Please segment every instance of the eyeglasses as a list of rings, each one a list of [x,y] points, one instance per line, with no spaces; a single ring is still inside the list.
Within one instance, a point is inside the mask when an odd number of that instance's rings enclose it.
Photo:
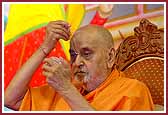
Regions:
[[[71,56],[70,62],[71,64],[75,62],[77,55],[79,55],[79,53],[75,52],[75,51],[70,49],[69,51],[70,53],[70,58]]]

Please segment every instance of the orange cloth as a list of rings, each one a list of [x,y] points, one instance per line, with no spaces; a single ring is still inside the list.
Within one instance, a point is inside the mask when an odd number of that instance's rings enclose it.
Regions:
[[[107,111],[116,110],[139,110],[137,111],[144,110],[153,110],[153,102],[150,93],[148,89],[143,83],[138,81],[138,80],[126,78],[122,72],[118,72],[117,70],[114,70],[108,78],[97,88],[93,91],[89,93],[85,96],[86,100],[97,110]],[[39,111],[46,110],[44,111],[51,110],[57,110],[62,111],[71,110],[67,103],[64,100],[54,89],[47,85],[36,88],[30,88],[27,92],[23,100],[21,105],[20,110],[35,110]]]

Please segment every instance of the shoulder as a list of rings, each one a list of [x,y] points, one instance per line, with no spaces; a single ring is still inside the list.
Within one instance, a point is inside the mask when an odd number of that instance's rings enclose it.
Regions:
[[[146,88],[146,86],[143,82],[136,79],[130,78],[124,78],[127,80],[125,80],[127,84],[130,84],[138,86],[145,86]]]
[[[136,79],[131,78],[128,76],[124,76],[126,75],[122,72],[120,72],[121,76],[123,80],[124,82],[125,80],[124,84],[130,86],[128,87],[137,88],[145,88],[146,89],[147,88],[148,89],[145,83],[143,83],[143,82]]]
[[[127,90],[128,91],[126,91],[128,95],[140,96],[145,95],[149,93],[149,90],[147,86],[142,82],[136,79],[127,78],[123,78],[125,79],[125,84],[124,82],[123,88]]]
[[[146,83],[143,83],[143,82],[136,79],[128,78],[124,77],[123,79],[125,79],[125,85],[128,85],[129,87],[136,88],[146,88],[148,87],[144,84]]]
[[[147,88],[146,84],[141,81],[140,81],[136,79],[126,78],[129,79],[128,82],[130,85],[131,83],[133,87],[143,88]]]

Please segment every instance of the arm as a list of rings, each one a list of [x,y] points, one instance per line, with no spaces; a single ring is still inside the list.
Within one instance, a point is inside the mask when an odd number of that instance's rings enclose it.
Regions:
[[[45,56],[43,52],[39,49],[29,58],[29,59],[21,68],[16,74],[13,79],[12,79],[10,83],[5,91],[5,101],[4,99],[5,106],[6,106],[13,109],[18,110],[21,103],[21,101],[23,98],[27,90],[28,86],[29,83],[32,77],[32,75],[35,71],[41,62],[44,58]]]
[[[53,57],[49,58],[46,58],[44,61],[45,63],[42,68],[43,68],[43,75],[46,76],[46,79],[49,85],[53,87],[64,99],[69,105],[70,106],[72,110],[77,111],[91,111],[95,110],[93,108],[80,93],[74,85],[72,84],[71,79],[71,74],[70,65],[66,61],[61,58]]]
[[[45,40],[44,41],[40,47],[29,59],[21,68],[16,74],[8,86],[5,91],[5,101],[4,99],[5,106],[6,106],[13,109],[18,110],[22,101],[23,98],[28,88],[28,86],[33,74],[36,70],[42,61],[46,56],[54,47],[59,38],[63,38],[64,40],[68,40],[69,36],[69,27],[67,23],[62,21],[54,21],[56,22],[52,22],[47,25],[46,32]]]

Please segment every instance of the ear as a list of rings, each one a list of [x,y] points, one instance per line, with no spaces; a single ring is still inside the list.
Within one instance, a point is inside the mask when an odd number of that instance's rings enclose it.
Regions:
[[[108,68],[112,68],[114,64],[115,60],[115,50],[112,46],[112,48],[110,48],[108,55],[108,64],[107,62]]]

